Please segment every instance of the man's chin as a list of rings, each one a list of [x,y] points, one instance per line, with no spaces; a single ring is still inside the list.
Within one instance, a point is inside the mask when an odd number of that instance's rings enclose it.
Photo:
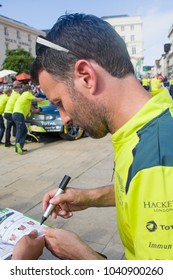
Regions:
[[[102,138],[106,136],[106,134],[100,135],[102,134],[96,134],[90,133],[86,131],[85,132],[86,136],[87,136],[94,139],[98,139]]]

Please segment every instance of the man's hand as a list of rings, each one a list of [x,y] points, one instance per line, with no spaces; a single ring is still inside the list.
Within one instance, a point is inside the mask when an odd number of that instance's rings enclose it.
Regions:
[[[42,255],[44,246],[45,246],[45,242],[44,237],[38,237],[38,232],[35,230],[26,235],[25,235],[17,242],[12,255],[12,260],[35,260],[39,258]]]
[[[56,218],[58,215],[64,218],[67,218],[72,217],[74,211],[78,211],[86,209],[90,207],[104,207],[115,206],[114,189],[113,185],[107,185],[109,186],[105,186],[93,189],[84,189],[86,190],[75,188],[66,188],[65,192],[62,194],[58,196],[54,196],[57,190],[58,189],[54,189],[44,195],[42,205],[43,211],[46,211],[47,208],[50,203],[54,205],[55,205],[55,207],[51,214],[53,218]]]
[[[54,209],[51,214],[53,218],[56,218],[58,215],[63,217],[64,218],[68,218],[72,216],[74,214],[71,212],[76,211],[83,210],[87,208],[88,208],[88,194],[86,190],[82,190],[73,188],[66,188],[65,193],[55,197],[54,196],[57,190],[58,189],[55,189],[45,194],[44,198],[43,199],[43,211],[45,211],[50,203],[56,205]]]
[[[30,111],[33,113],[40,113],[41,112],[41,108],[37,107],[39,108],[37,108],[33,106],[32,105]]]
[[[76,234],[69,231],[64,230],[60,229],[45,228],[44,227],[43,232],[45,234],[45,238],[46,246],[52,253],[54,255],[61,259],[65,260],[101,260],[105,259],[105,258],[96,252],[79,238]]]

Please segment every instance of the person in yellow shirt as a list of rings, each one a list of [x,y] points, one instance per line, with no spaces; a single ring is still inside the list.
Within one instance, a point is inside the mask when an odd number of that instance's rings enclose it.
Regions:
[[[6,105],[10,95],[11,95],[12,89],[8,87],[4,90],[4,94],[1,94],[0,97],[0,145],[4,144],[4,142],[2,142],[2,141],[4,134],[5,130],[5,126],[3,116],[5,108]]]
[[[148,91],[150,90],[150,81],[149,77],[145,76],[142,78],[142,84],[144,88]]]
[[[153,96],[157,94],[158,93],[158,89],[162,88],[161,87],[161,83],[159,79],[158,80],[157,75],[156,75],[151,79],[150,84],[150,94]]]
[[[114,152],[114,164],[115,168],[114,183],[98,187],[92,186],[81,188],[67,187],[62,195],[53,197],[58,189],[53,189],[45,194],[43,201],[43,211],[45,211],[50,203],[56,206],[50,215],[55,218],[59,216],[72,219],[74,212],[94,207],[107,207],[116,206],[116,215],[120,237],[124,246],[126,260],[173,260],[173,159],[173,101],[167,89],[163,88],[158,89],[159,93],[152,97],[143,87],[135,76],[133,67],[124,41],[109,23],[93,15],[77,14],[64,14],[55,24],[45,38],[37,38],[36,51],[36,57],[31,68],[32,81],[39,84],[50,101],[58,106],[63,124],[74,123],[86,131],[89,136],[98,139],[110,134]],[[75,260],[86,259],[90,260],[101,259],[100,255],[90,246],[83,241],[78,234],[63,230],[49,228],[44,230],[44,237],[46,245],[53,254],[62,259],[71,259]],[[21,246],[18,242],[18,249],[15,255],[19,259],[23,257],[20,253]],[[27,238],[22,244],[26,249],[31,242]],[[26,254],[30,251],[25,249]],[[91,38],[94,38],[91,45]]]
[[[172,75],[169,81],[171,86],[172,84],[173,86],[173,75]]]
[[[25,153],[27,151],[24,149],[24,145],[27,135],[27,128],[25,122],[25,120],[30,111],[31,110],[36,113],[40,111],[40,110],[35,108],[32,106],[32,102],[39,102],[43,100],[42,98],[36,98],[33,93],[32,91],[32,87],[30,85],[26,85],[24,91],[15,103],[12,116],[12,120],[13,120],[16,126],[16,139],[15,144],[16,150],[15,148],[16,153],[21,155]]]
[[[169,91],[172,98],[173,98],[173,75],[171,75],[169,82],[170,83],[170,87]]]
[[[4,117],[6,120],[5,140],[5,147],[12,147],[15,145],[11,144],[11,131],[13,128],[13,136],[16,136],[16,129],[14,121],[12,119],[12,115],[14,107],[16,101],[19,97],[23,91],[23,87],[20,81],[15,80],[13,83],[13,90],[9,98],[4,111]]]

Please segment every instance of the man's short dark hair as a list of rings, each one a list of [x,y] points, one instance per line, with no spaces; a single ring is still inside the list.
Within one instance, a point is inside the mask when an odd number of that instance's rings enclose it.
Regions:
[[[82,59],[93,60],[113,76],[121,78],[130,73],[134,73],[133,65],[132,64],[124,41],[109,23],[93,15],[89,15],[74,13],[76,14],[67,14],[60,17],[47,35],[46,39],[71,51],[69,53],[58,51],[48,47],[44,46],[41,47],[38,55],[31,67],[31,76],[38,84],[38,74],[39,70],[44,69],[50,73],[58,76],[63,80],[67,80],[72,72],[73,67],[78,59]]]

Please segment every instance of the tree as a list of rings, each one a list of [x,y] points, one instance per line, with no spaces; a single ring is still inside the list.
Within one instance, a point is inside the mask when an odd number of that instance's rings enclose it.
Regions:
[[[20,49],[6,50],[6,57],[3,63],[2,68],[3,69],[8,69],[16,71],[18,74],[23,73],[21,72],[29,73],[29,69],[32,62],[33,62],[34,58],[30,53],[26,51],[22,48],[18,48]]]

